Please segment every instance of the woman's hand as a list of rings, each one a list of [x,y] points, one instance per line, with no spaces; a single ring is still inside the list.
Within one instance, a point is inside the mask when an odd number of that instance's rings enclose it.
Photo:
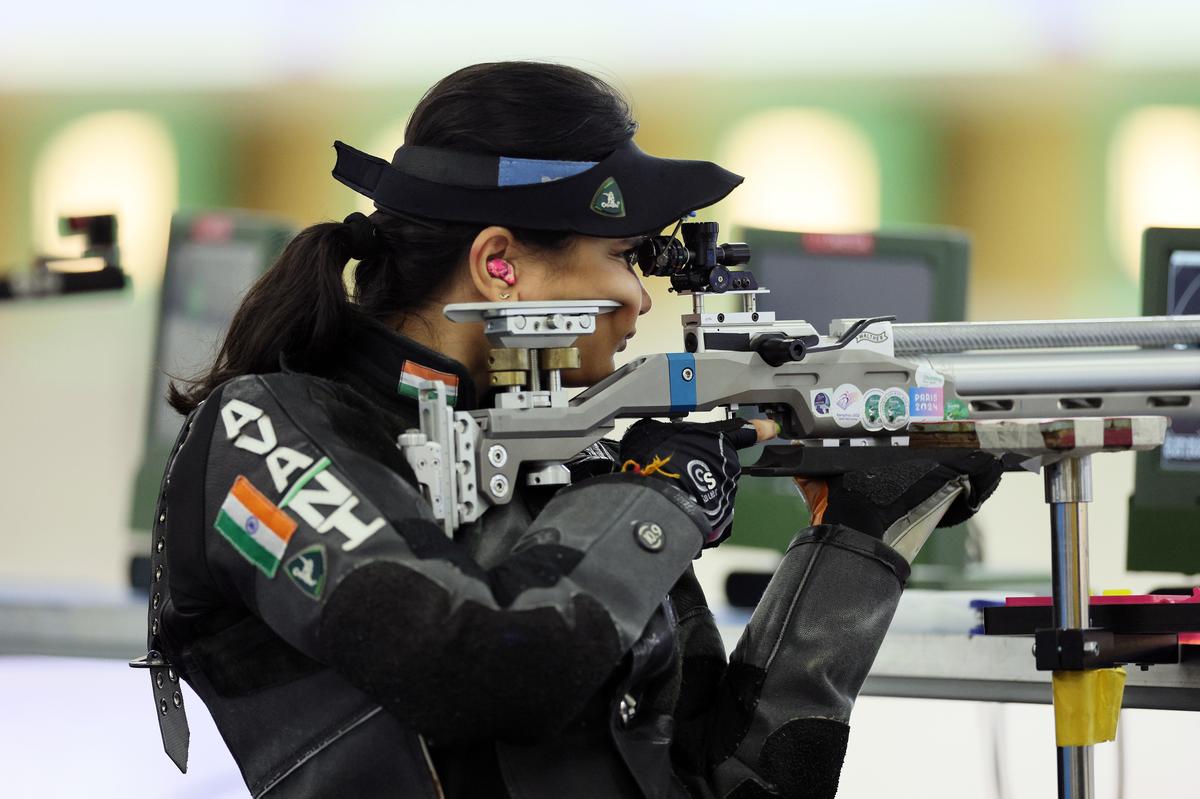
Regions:
[[[736,486],[741,470],[736,450],[776,437],[776,424],[768,420],[749,420],[735,419],[710,423],[664,423],[646,418],[634,424],[623,437],[620,447],[621,471],[669,481],[686,492],[702,507],[711,529],[705,532],[705,546],[716,546],[728,533],[733,515]]]
[[[757,436],[757,443],[761,443],[773,439],[778,435],[779,429],[779,425],[775,422],[768,419],[753,419],[747,421],[755,428]]]

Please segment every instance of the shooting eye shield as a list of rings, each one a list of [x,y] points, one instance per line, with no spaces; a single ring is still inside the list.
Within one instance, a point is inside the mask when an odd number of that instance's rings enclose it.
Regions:
[[[340,182],[371,199],[379,210],[444,221],[502,225],[539,230],[567,231],[604,238],[626,238],[660,230],[696,210],[720,201],[744,179],[710,162],[658,158],[644,153],[630,139],[599,162],[542,160],[489,155],[406,144],[398,149],[391,163],[335,141],[336,161],[332,175]]]

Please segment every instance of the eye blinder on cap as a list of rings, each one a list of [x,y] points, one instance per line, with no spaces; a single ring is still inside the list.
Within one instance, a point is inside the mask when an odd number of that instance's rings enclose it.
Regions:
[[[380,210],[446,221],[504,225],[544,230],[565,230],[598,237],[621,238],[659,230],[691,212],[719,201],[742,182],[742,178],[708,162],[664,159],[646,155],[630,140],[599,162],[555,161],[510,158],[424,147],[402,146],[391,164],[339,142],[334,142],[337,158],[332,175],[343,184],[372,199]]]

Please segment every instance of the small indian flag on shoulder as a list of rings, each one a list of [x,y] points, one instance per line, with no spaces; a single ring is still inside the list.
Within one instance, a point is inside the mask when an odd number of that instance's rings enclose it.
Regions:
[[[459,379],[456,375],[440,371],[421,365],[410,360],[404,363],[397,391],[402,395],[416,399],[418,395],[418,385],[423,380],[441,381],[445,386],[447,401],[452,407],[456,402]]]
[[[274,576],[287,545],[297,526],[297,522],[285,512],[272,503],[243,476],[239,475],[221,507],[214,525],[217,531],[232,544],[239,553],[270,577]]]

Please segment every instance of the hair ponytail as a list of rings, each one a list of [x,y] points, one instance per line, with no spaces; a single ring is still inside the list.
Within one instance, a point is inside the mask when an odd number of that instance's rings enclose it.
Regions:
[[[179,412],[187,414],[215,388],[227,380],[240,375],[279,371],[280,355],[302,367],[318,366],[331,354],[348,328],[353,310],[346,293],[343,274],[353,250],[352,234],[346,223],[327,222],[314,225],[300,232],[285,248],[277,260],[250,288],[233,318],[212,368],[185,391],[174,383],[169,388],[168,401]]]
[[[358,314],[395,326],[426,309],[462,263],[482,226],[412,218],[377,211],[368,218],[354,213],[341,223],[320,223],[302,231],[249,291],[235,315],[212,368],[184,388],[171,384],[168,398],[174,409],[187,414],[222,383],[239,375],[277,372],[281,355],[299,369],[318,370],[337,350]],[[421,99],[408,122],[404,140],[410,144],[508,156],[568,160],[601,160],[633,135],[637,128],[627,102],[615,89],[593,75],[562,65],[518,61],[480,64],[461,69],[438,82]],[[524,246],[559,250],[570,240],[571,234],[511,229]],[[347,297],[343,275],[350,259],[360,259],[354,271],[354,298]]]

